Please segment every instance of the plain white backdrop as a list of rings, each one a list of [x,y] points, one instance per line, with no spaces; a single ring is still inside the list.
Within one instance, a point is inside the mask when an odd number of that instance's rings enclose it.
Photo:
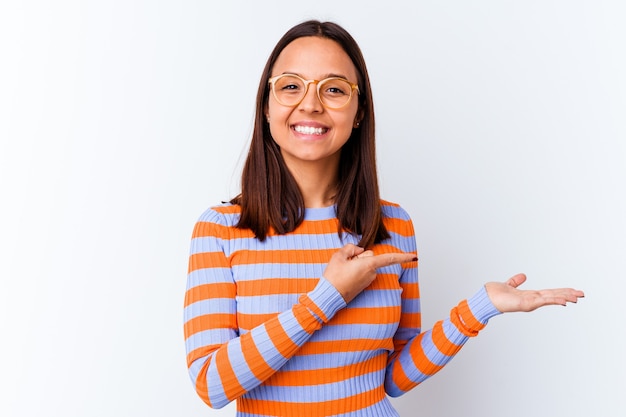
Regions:
[[[577,305],[499,316],[440,373],[394,403],[404,416],[622,416],[626,373],[623,300],[626,286],[626,5],[619,0],[467,1],[320,1],[304,4],[287,1],[51,1],[8,0],[0,4],[0,416],[233,416],[234,407],[212,411],[197,398],[186,371],[181,319],[189,240],[195,219],[209,206],[237,195],[239,171],[251,131],[255,94],[264,62],[278,38],[290,27],[308,18],[337,21],[350,31],[362,47],[370,71],[377,114],[379,168],[383,197],[401,204],[413,215],[418,242],[424,328],[447,316],[449,309],[489,280],[503,280],[520,271],[528,274],[527,288],[571,286],[586,290],[587,297]]]

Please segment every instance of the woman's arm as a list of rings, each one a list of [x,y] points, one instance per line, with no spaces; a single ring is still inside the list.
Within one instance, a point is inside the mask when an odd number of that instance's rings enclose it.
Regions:
[[[385,387],[389,395],[399,396],[411,389],[443,368],[471,337],[476,336],[493,316],[506,312],[529,311],[548,305],[564,305],[568,302],[576,302],[585,293],[570,288],[537,290],[521,290],[516,288],[526,280],[525,274],[518,274],[503,283],[489,282],[472,297],[461,302],[451,310],[449,318],[437,322],[432,329],[421,333],[420,309],[417,266],[404,269],[400,282],[403,288],[402,301],[402,318],[394,339],[395,352],[390,356],[387,368]],[[409,234],[413,235],[412,224],[408,222]]]
[[[244,334],[239,334],[237,319],[236,287],[228,260],[223,250],[226,227],[219,213],[209,210],[195,226],[192,240],[184,314],[187,361],[190,376],[200,397],[211,407],[220,408],[262,383],[285,364],[323,323],[329,320],[337,311],[345,306],[343,298],[329,282],[322,277],[311,292],[300,297],[299,302],[289,309]]]
[[[472,297],[461,302],[451,310],[449,317],[439,321],[429,330],[421,332],[421,316],[417,272],[417,268],[412,268],[404,271],[400,282],[404,290],[402,296],[402,313],[400,325],[394,337],[395,350],[388,360],[385,384],[386,392],[392,396],[399,396],[410,390],[442,369],[459,351],[470,337],[476,336],[490,318],[500,313],[491,302],[484,287]]]

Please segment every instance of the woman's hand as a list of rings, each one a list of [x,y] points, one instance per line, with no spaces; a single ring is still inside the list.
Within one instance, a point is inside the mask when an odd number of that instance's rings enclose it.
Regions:
[[[376,271],[378,268],[417,260],[417,255],[408,253],[388,253],[376,255],[370,250],[364,250],[364,248],[351,244],[347,244],[336,252],[331,258],[325,270],[323,276],[340,292],[347,304],[369,285],[376,278]]]
[[[517,274],[505,282],[490,282],[485,285],[487,293],[491,301],[500,312],[528,312],[547,305],[560,305],[564,306],[569,302],[576,303],[580,297],[584,297],[584,292],[569,288],[534,290],[520,290],[516,288],[526,281],[526,276],[523,274]]]

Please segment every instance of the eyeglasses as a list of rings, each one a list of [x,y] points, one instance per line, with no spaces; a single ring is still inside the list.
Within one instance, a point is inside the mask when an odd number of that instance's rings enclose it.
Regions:
[[[359,95],[359,90],[358,86],[341,77],[332,77],[321,80],[306,80],[294,74],[282,74],[269,79],[273,95],[278,102],[282,105],[290,107],[294,107],[301,103],[307,93],[310,84],[316,84],[318,98],[325,108],[332,109],[340,109],[347,105],[350,101],[355,90]]]

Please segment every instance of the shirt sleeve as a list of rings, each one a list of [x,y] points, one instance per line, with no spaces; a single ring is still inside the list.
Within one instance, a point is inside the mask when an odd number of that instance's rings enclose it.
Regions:
[[[450,311],[450,317],[439,321],[429,330],[421,332],[421,314],[417,263],[416,265],[404,269],[400,279],[400,284],[403,289],[402,298],[402,313],[399,327],[394,337],[394,352],[389,356],[385,380],[385,389],[388,394],[395,397],[399,396],[410,390],[443,368],[456,354],[470,337],[476,336],[487,323],[490,318],[500,313],[491,302],[484,287],[469,299],[462,301]],[[416,251],[414,234],[412,223],[408,222],[413,247],[406,251]]]
[[[189,374],[199,396],[211,407],[220,408],[259,385],[284,365],[323,323],[331,319],[339,309],[346,307],[343,297],[326,279],[320,278],[315,288],[310,292],[301,296],[298,303],[290,309],[275,316],[244,334],[239,334],[237,318],[236,286],[227,256],[224,252],[224,243],[228,236],[228,228],[220,213],[210,209],[197,222],[192,235],[184,313],[184,330]]]

